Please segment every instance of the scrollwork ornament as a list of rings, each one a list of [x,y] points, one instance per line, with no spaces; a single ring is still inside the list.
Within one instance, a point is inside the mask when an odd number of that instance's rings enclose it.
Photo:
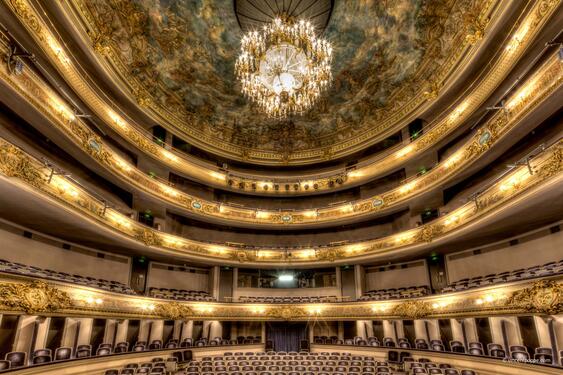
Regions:
[[[165,303],[159,304],[155,306],[155,314],[166,319],[173,320],[187,320],[194,315],[193,310],[189,306],[183,305],[177,302],[171,302],[169,303]]]
[[[432,311],[430,303],[422,301],[408,301],[400,304],[394,307],[392,311],[393,314],[404,318],[415,319],[419,319],[424,318],[430,315]]]
[[[507,305],[518,308],[526,311],[551,315],[556,315],[563,312],[563,285],[551,280],[541,280],[536,282],[530,287],[515,292],[508,298]]]
[[[46,283],[41,281],[36,281],[26,284],[21,283],[15,284],[0,284],[0,304],[14,310],[23,311],[28,314],[51,312],[62,310],[71,307],[72,303],[71,299],[67,293],[56,288],[50,286]]]
[[[270,317],[283,319],[288,320],[296,319],[307,315],[304,309],[298,307],[292,306],[285,306],[281,307],[275,307],[267,311],[266,315]]]
[[[40,186],[45,180],[39,171],[32,163],[29,157],[16,147],[7,143],[2,141],[0,144],[0,171],[9,177],[14,177],[19,178],[28,183],[36,187]]]
[[[422,227],[416,234],[414,238],[416,242],[431,242],[435,238],[439,236],[443,233],[444,229],[444,225],[438,224],[434,224],[432,225],[427,225]]]
[[[134,237],[138,240],[142,242],[147,246],[161,246],[162,244],[162,239],[155,233],[149,230],[145,229],[141,229],[137,230]]]
[[[333,262],[336,260],[341,259],[345,256],[342,250],[336,249],[325,249],[327,250],[319,251],[316,255],[317,259],[322,260]]]

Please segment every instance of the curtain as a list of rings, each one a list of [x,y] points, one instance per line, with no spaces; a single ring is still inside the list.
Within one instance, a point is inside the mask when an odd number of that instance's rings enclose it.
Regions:
[[[298,352],[300,347],[300,341],[307,338],[307,327],[306,323],[275,322],[267,323],[266,339],[273,342],[274,351],[287,351],[285,352],[293,351]]]

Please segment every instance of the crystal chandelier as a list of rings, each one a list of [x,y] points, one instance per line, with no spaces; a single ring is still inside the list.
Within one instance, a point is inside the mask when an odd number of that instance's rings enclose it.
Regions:
[[[316,37],[314,29],[310,23],[303,20],[296,22],[288,22],[276,17],[271,24],[264,26],[263,32],[253,31],[248,33],[241,39],[241,53],[235,64],[235,73],[242,86],[241,92],[253,101],[266,113],[271,117],[281,118],[307,111],[318,99],[321,93],[327,90],[332,78],[330,67],[332,56],[332,47],[327,41]]]

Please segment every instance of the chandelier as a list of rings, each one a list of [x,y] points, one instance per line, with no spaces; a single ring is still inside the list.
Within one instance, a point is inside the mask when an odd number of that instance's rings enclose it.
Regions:
[[[277,17],[271,24],[264,26],[263,32],[253,31],[248,33],[241,39],[241,53],[235,64],[235,73],[241,84],[241,90],[244,95],[254,102],[270,117],[281,118],[294,114],[299,114],[309,110],[319,98],[322,92],[326,91],[332,78],[330,67],[332,56],[332,47],[327,41],[316,37],[314,28],[310,23],[303,20],[296,22],[285,21]]]

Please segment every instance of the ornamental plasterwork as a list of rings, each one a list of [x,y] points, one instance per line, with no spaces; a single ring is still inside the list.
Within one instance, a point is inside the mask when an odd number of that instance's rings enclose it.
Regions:
[[[489,316],[520,314],[526,313],[554,315],[562,313],[563,286],[561,277],[531,282],[510,283],[505,285],[492,286],[465,291],[405,300],[398,300],[281,305],[277,304],[266,304],[177,301],[122,294],[59,282],[54,285],[25,276],[0,273],[0,312],[22,312],[26,314],[63,314],[71,312],[75,316],[94,317],[98,316],[128,319],[135,319],[198,320],[234,319],[245,320],[293,320],[376,319],[415,319]]]
[[[191,307],[181,304],[177,302],[169,302],[165,303],[160,303],[155,306],[154,311],[155,314],[165,319],[172,320],[188,320],[195,315]]]
[[[101,2],[73,2],[72,5],[82,20],[87,25],[94,49],[101,50],[113,68],[119,70],[118,75],[129,83],[134,98],[139,102],[139,91],[144,90],[146,96],[152,96],[154,100],[142,101],[148,112],[173,124],[176,129],[191,137],[198,133],[197,139],[203,148],[212,147],[214,151],[223,150],[231,153],[229,157],[242,158],[241,149],[249,150],[253,160],[258,161],[265,157],[267,163],[296,163],[301,159],[311,162],[321,158],[332,158],[336,152],[343,154],[351,143],[364,143],[388,128],[392,122],[375,126],[369,121],[336,119],[337,136],[311,137],[305,131],[300,139],[301,127],[292,130],[292,134],[300,140],[294,144],[287,144],[289,138],[278,132],[266,133],[267,140],[260,140],[261,145],[269,144],[268,140],[273,140],[273,148],[258,151],[255,144],[248,144],[254,137],[242,137],[243,143],[237,141],[237,126],[247,126],[235,123],[233,130],[225,124],[206,122],[205,115],[213,116],[212,104],[203,114],[194,112],[186,116],[181,104],[174,102],[180,98],[160,92],[164,84],[145,86],[149,81],[154,83],[154,76],[158,81],[159,73],[145,61],[151,57],[151,45],[143,39],[147,28],[141,25],[152,20],[138,7],[108,0]],[[418,69],[406,86],[396,90],[390,96],[389,104],[383,107],[371,104],[366,100],[357,100],[356,118],[359,113],[382,122],[389,118],[389,111],[393,112],[396,121],[424,103],[416,88],[423,87],[427,77],[433,76],[443,82],[458,66],[460,58],[472,43],[466,40],[466,34],[475,34],[474,25],[479,24],[483,33],[492,11],[497,9],[498,2],[490,1],[442,1],[421,7],[421,14],[417,14],[418,24],[431,31],[423,33],[421,44],[429,47],[424,49],[424,57]],[[178,21],[185,18],[172,14],[161,18],[170,19],[163,37],[156,37],[161,46],[177,43],[190,27]],[[332,138],[346,139],[346,147],[324,146]],[[123,30],[119,25],[128,25],[125,29],[132,33],[124,39],[132,42],[128,49],[118,43],[123,40]],[[343,79],[349,81],[359,73],[352,69],[349,73],[351,77]],[[314,118],[316,124],[323,123],[322,113]],[[360,85],[367,80],[354,78],[351,82]],[[363,128],[369,129],[373,134],[367,137]],[[200,44],[193,42],[191,48],[197,50]],[[109,40],[100,48],[100,40]],[[399,12],[394,12],[394,18],[399,17]],[[127,58],[121,53],[128,50]],[[220,143],[231,142],[228,147]],[[371,71],[368,76],[378,76]],[[341,83],[346,88],[352,84]],[[132,9],[123,10],[124,5]],[[378,40],[374,36],[367,40]],[[316,141],[308,145],[309,139]],[[171,51],[179,48],[166,48]],[[166,105],[162,106],[164,96]],[[161,11],[170,11],[163,7]]]
[[[339,207],[334,208],[310,210],[304,212],[296,211],[289,213],[266,211],[266,215],[259,216],[254,208],[224,206],[216,202],[203,201],[151,178],[135,168],[125,167],[116,154],[81,121],[68,121],[68,115],[59,110],[54,115],[45,104],[37,100],[43,97],[48,101],[48,93],[41,94],[41,85],[27,77],[20,78],[24,87],[18,90],[38,107],[44,108],[44,113],[52,118],[58,115],[61,131],[70,137],[89,154],[115,174],[134,184],[141,189],[181,208],[199,214],[239,221],[250,222],[258,224],[291,225],[326,222],[343,218],[383,211],[391,206],[404,202],[420,192],[431,188],[460,170],[482,154],[517,125],[522,118],[531,111],[553,92],[561,84],[563,77],[557,58],[553,55],[551,60],[531,79],[537,89],[525,96],[511,108],[510,113],[501,111],[496,114],[461,148],[463,156],[454,161],[446,160],[429,172],[412,181],[415,186],[411,189],[398,188],[376,197],[354,203],[349,210],[343,210]],[[35,96],[28,93],[24,88],[30,88]],[[316,215],[310,215],[310,211],[315,211]],[[382,204],[374,204],[375,199]]]
[[[67,293],[50,286],[46,283],[41,281],[34,281],[30,283],[18,283],[0,284],[0,305],[4,306],[11,310],[22,311],[28,314],[43,313],[50,313],[70,308],[72,305],[72,301]]]
[[[418,300],[416,301],[411,301],[403,302],[397,305],[393,308],[392,313],[399,316],[403,318],[412,319],[419,319],[424,318],[432,314],[433,312],[431,304],[428,302]]]
[[[533,313],[540,313],[550,315],[556,315],[563,312],[563,285],[560,284],[552,280],[541,280],[536,282],[530,287],[514,292],[509,298],[507,303],[509,306]]]
[[[293,320],[298,318],[302,318],[308,315],[304,309],[299,307],[291,306],[283,306],[279,307],[274,307],[267,310],[266,314],[268,317],[284,319],[285,320]]]
[[[443,135],[456,124],[463,123],[460,115],[456,121],[447,121],[439,125],[431,126],[432,129],[414,142],[409,147],[415,146],[411,153],[413,154],[425,147],[429,146],[432,142],[427,141],[438,135]],[[151,141],[143,138],[142,133],[136,133],[130,126],[120,126],[119,131],[125,131],[127,135],[131,135],[134,142],[142,142],[138,145],[144,150],[149,150],[153,155],[160,156],[158,152],[159,148]],[[542,19],[552,11],[553,2],[546,2],[540,11],[533,12],[525,24],[529,23],[534,27],[536,27],[545,20]],[[475,94],[480,90],[484,90],[479,97],[483,100],[488,96],[488,92],[494,87],[494,83],[490,82],[486,76],[477,87]],[[523,33],[527,36],[519,39],[518,48],[524,50],[527,44],[532,38],[528,38],[529,33]],[[500,80],[504,73],[494,71],[489,75],[495,79]],[[509,58],[506,58],[507,53],[503,53],[504,59],[512,63],[516,62],[515,54],[510,54]],[[29,15],[28,9],[18,10],[18,12]],[[42,34],[38,36],[39,40],[43,41],[47,38]],[[377,164],[384,166],[386,163],[383,161]],[[249,217],[247,215],[242,215],[237,211],[237,215]],[[190,168],[183,171],[189,174]],[[25,9],[25,5],[22,1],[22,5]],[[500,62],[498,66],[504,66]],[[392,154],[392,160],[394,160],[394,154]],[[323,186],[330,184],[319,184]],[[43,30],[39,28],[38,32]],[[79,75],[77,78],[82,79]],[[174,167],[178,167],[176,164]],[[294,221],[298,222],[299,220]]]
[[[53,197],[70,208],[79,209],[79,213],[95,219],[106,228],[131,237],[146,245],[176,251],[182,255],[204,256],[209,258],[261,264],[285,264],[289,262],[298,262],[303,263],[320,261],[317,255],[329,250],[328,254],[342,254],[342,256],[328,256],[328,260],[347,260],[359,256],[366,256],[373,252],[380,254],[384,251],[391,251],[400,247],[422,244],[439,239],[442,235],[450,233],[515,197],[549,179],[559,175],[563,168],[562,157],[563,141],[560,141],[532,160],[532,167],[535,172],[530,176],[527,166],[519,166],[490,188],[482,192],[476,200],[477,210],[473,202],[469,202],[448,214],[429,224],[384,238],[358,243],[341,245],[316,249],[316,256],[311,256],[310,250],[300,255],[299,250],[291,249],[283,251],[276,249],[248,249],[243,245],[239,247],[221,246],[221,251],[217,251],[217,246],[198,242],[164,233],[148,228],[113,210],[102,210],[103,204],[83,190],[78,194],[72,194],[73,189],[81,190],[73,182],[57,175],[57,180],[49,183],[47,179],[37,179],[44,169],[42,164],[0,138],[0,156],[0,173],[12,173],[11,165],[17,165],[22,160],[26,160],[26,173],[18,173],[14,178],[37,188],[40,193]],[[501,189],[505,184],[507,189]]]

